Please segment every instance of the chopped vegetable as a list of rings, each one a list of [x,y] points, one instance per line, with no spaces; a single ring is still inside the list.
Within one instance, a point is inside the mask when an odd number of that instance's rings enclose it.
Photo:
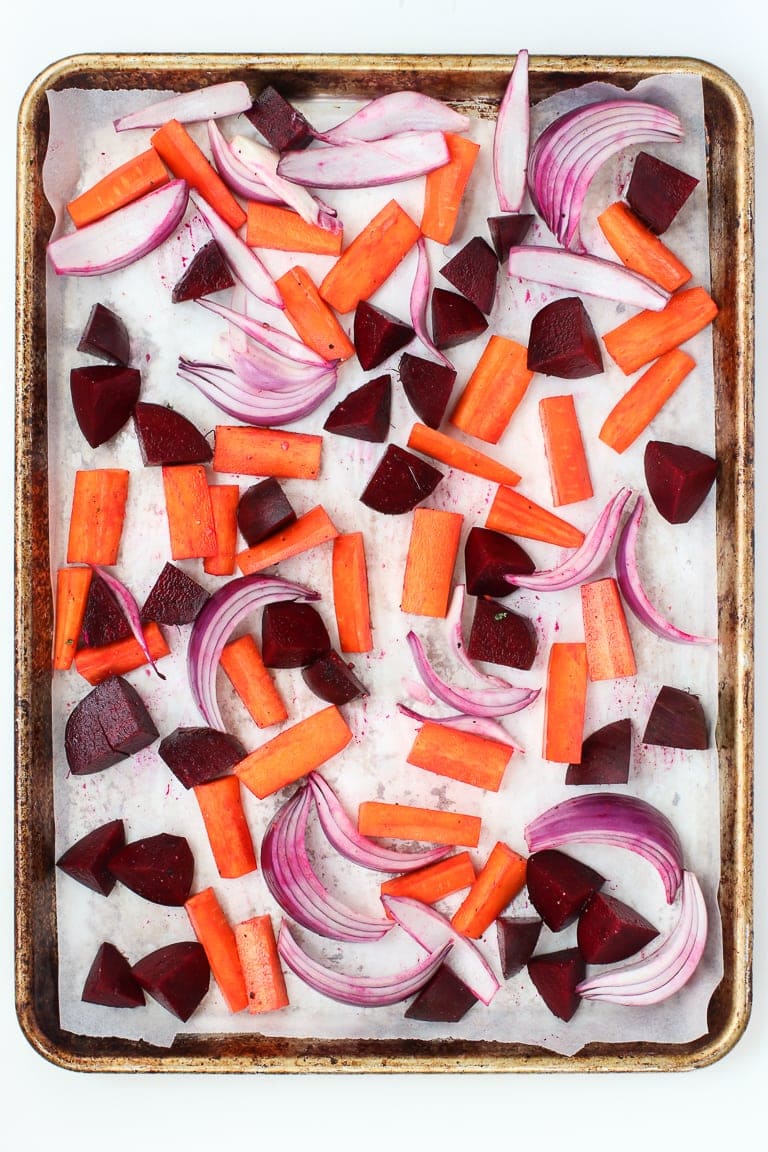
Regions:
[[[469,852],[462,851],[439,861],[403,875],[397,876],[382,883],[381,890],[382,895],[407,896],[427,904],[433,904],[445,897],[469,887],[473,884],[476,874]]]
[[[68,539],[67,564],[95,564],[111,566],[117,563],[124,522],[130,475],[125,469],[93,469],[76,471]]]
[[[395,200],[391,200],[363,229],[345,250],[322,281],[319,291],[322,298],[337,311],[343,314],[353,311],[362,300],[367,300],[388,278],[414,245],[419,237],[419,228]]]
[[[185,180],[191,188],[198,192],[205,200],[226,222],[232,229],[239,229],[246,221],[246,214],[231,194],[184,126],[178,120],[170,118],[151,137],[153,149],[158,153],[175,177]]]
[[[222,909],[213,888],[208,887],[188,898],[184,906],[195,934],[206,955],[215,980],[230,1012],[235,1013],[242,1011],[249,1003],[233,930]]]
[[[217,472],[274,477],[292,477],[302,479],[315,479],[319,473],[322,445],[322,438],[317,435],[273,430],[220,425],[216,427],[213,467]]]
[[[217,552],[216,532],[209,485],[204,467],[197,464],[163,466],[162,471],[171,556],[174,560],[215,556]]]
[[[447,612],[463,519],[462,514],[434,509],[416,508],[414,511],[406,561],[400,609],[405,613],[443,618]]]
[[[481,819],[477,816],[444,810],[429,809],[401,804],[394,804],[376,801],[366,801],[360,804],[358,815],[358,831],[366,836],[370,836],[420,841],[430,843],[475,848],[479,842]]]
[[[238,566],[244,575],[260,572],[292,556],[297,555],[335,539],[339,532],[323,507],[319,505],[297,519],[293,524],[249,549],[239,552],[236,558]]]
[[[499,484],[514,486],[520,481],[520,476],[509,466],[450,436],[417,422],[411,430],[407,443],[408,447],[448,466]]]
[[[225,646],[221,654],[220,663],[238,696],[259,728],[263,728],[285,721],[288,717],[286,706],[271,676],[265,666],[255,641],[250,634],[245,634]]]
[[[574,399],[570,394],[542,398],[539,403],[539,412],[550,475],[554,505],[557,507],[590,499],[594,494]]]
[[[65,567],[57,570],[56,577],[55,604],[55,619],[53,649],[53,670],[65,670],[71,667],[84,618],[92,574],[91,567]]]
[[[289,1002],[270,915],[260,915],[235,925],[235,939],[248,997],[248,1010],[252,1015],[276,1011],[287,1006]]]
[[[486,520],[486,527],[493,530],[558,545],[564,547],[579,548],[585,540],[584,534],[577,528],[509,487],[502,485],[497,490]]]
[[[304,268],[295,266],[278,279],[277,286],[283,301],[288,318],[304,343],[319,355],[329,360],[345,360],[354,355],[355,349],[327,304]]]
[[[296,253],[304,252],[332,256],[340,256],[343,236],[342,230],[333,231],[308,222],[291,209],[281,206],[250,200],[247,206],[246,242],[250,247],[271,249]]]
[[[636,676],[637,668],[632,643],[616,580],[611,577],[581,584],[582,611],[589,680],[594,681]]]
[[[507,213],[519,213],[525,197],[530,128],[530,115],[528,69],[528,50],[522,49],[517,53],[516,60],[499,107],[493,141],[493,175],[500,211]]]
[[[83,648],[77,651],[74,661],[78,673],[91,684],[95,685],[110,677],[123,675],[148,663],[147,650],[152,661],[157,661],[171,652],[159,626],[155,622],[145,625],[143,632],[144,646],[132,637],[96,648]]]
[[[524,886],[526,878],[526,859],[515,852],[502,842],[496,842],[465,899],[452,918],[452,926],[464,935],[477,940],[511,902]]]
[[[450,729],[442,725],[426,722],[420,728],[407,757],[407,762],[425,770],[492,792],[498,792],[511,754],[510,746],[482,736]]]
[[[251,105],[250,93],[246,84],[241,80],[209,85],[165,98],[114,120],[115,130],[119,132],[131,129],[159,127],[171,118],[183,123],[196,122],[233,115],[247,111]]]
[[[465,387],[450,417],[451,423],[463,432],[493,444],[498,443],[525,394],[534,374],[527,366],[527,349],[515,341],[495,333],[490,338]]]
[[[336,706],[329,706],[290,726],[251,753],[234,770],[246,787],[261,799],[302,778],[342,751],[352,738],[352,732]]]
[[[76,227],[81,228],[98,220],[168,183],[169,179],[168,173],[155,148],[150,148],[122,164],[67,204],[67,210]]]
[[[588,676],[586,646],[582,643],[568,643],[558,642],[551,645],[547,671],[545,698],[546,709],[544,722],[543,759],[563,763],[578,762],[581,754]]]
[[[646,371],[617,402],[606,418],[599,433],[599,439],[621,454],[630,447],[660,411],[695,366],[693,358],[679,348],[674,348],[654,361]]]
[[[257,862],[242,803],[240,783],[236,776],[224,775],[217,779],[194,786],[194,791],[205,826],[206,832],[219,876],[228,879],[241,877],[256,870]]]
[[[642,312],[632,317],[603,336],[603,341],[609,354],[625,374],[630,374],[687,341],[714,320],[718,313],[718,307],[704,288],[696,287],[677,292],[661,312]]]
[[[450,244],[456,226],[464,193],[480,150],[480,145],[455,133],[445,133],[445,139],[449,153],[449,162],[428,174],[425,183],[425,197],[421,223],[422,235],[444,245]]]
[[[237,512],[240,494],[238,485],[211,485],[209,490],[216,542],[216,550],[214,554],[204,559],[203,567],[206,573],[221,576],[232,575],[235,568],[235,558],[237,543]]]
[[[691,278],[691,272],[669,249],[665,244],[638,219],[627,205],[621,202],[614,202],[598,216],[598,223],[608,242],[626,267],[649,279],[671,293],[686,284]]]
[[[361,532],[336,535],[334,539],[332,558],[332,575],[334,607],[341,651],[347,653],[361,653],[371,651],[373,644],[371,628],[368,582],[364,537]]]

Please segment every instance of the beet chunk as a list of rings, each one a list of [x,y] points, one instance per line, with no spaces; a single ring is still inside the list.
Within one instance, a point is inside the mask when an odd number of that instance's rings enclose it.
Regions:
[[[658,441],[649,441],[646,446],[644,457],[645,476],[651,498],[660,514],[669,522],[674,524],[687,523],[701,506],[716,478],[719,466],[716,459],[687,446]]]
[[[553,1014],[567,1022],[572,1018],[580,1004],[580,998],[575,990],[577,986],[585,977],[585,963],[577,948],[564,950],[534,957],[527,964],[528,973],[539,994]]]
[[[70,391],[74,411],[79,427],[90,446],[94,448],[108,441],[125,425],[139,397],[141,382],[139,370],[118,365],[103,364],[72,369],[70,375]]]
[[[488,323],[481,311],[475,304],[459,294],[435,287],[432,294],[432,329],[434,345],[441,350],[459,345],[468,341],[479,335],[487,329]]]
[[[703,750],[709,747],[706,717],[700,701],[698,697],[683,690],[664,685],[659,692],[648,719],[642,741],[646,744],[684,749]]]
[[[218,778],[226,774],[246,756],[246,751],[234,736],[205,726],[195,727],[179,727],[162,740],[158,748],[158,754],[181,783],[188,789]]]
[[[143,838],[128,844],[114,855],[109,864],[110,869],[117,880],[136,894],[155,904],[178,907],[183,905],[191,892],[194,870],[194,858],[185,837],[166,833]]]
[[[444,474],[419,457],[395,445],[389,444],[360,498],[362,503],[374,510],[387,514],[402,514],[410,511],[430,495],[442,478]]]
[[[336,651],[331,650],[304,668],[302,674],[304,680],[313,693],[327,702],[339,705],[348,703],[361,696],[368,695],[368,691],[355,674],[353,670]]]
[[[627,718],[606,725],[590,734],[583,742],[581,760],[579,764],[570,764],[565,777],[565,785],[604,785],[628,783],[632,746],[632,722]]]
[[[325,430],[335,434],[369,442],[383,443],[387,438],[389,432],[391,409],[391,376],[387,373],[368,381],[347,395],[329,414],[324,425]]]
[[[542,922],[539,918],[507,917],[500,917],[496,920],[501,971],[504,978],[508,979],[525,967],[534,951],[541,932]]]
[[[601,893],[597,893],[592,896],[583,909],[578,921],[577,934],[578,948],[587,964],[606,964],[622,961],[635,954],[658,935],[657,929],[634,909],[614,897]]]
[[[483,238],[478,236],[473,238],[440,269],[440,273],[467,299],[486,315],[491,312],[495,296],[498,267],[498,256]]]
[[[119,677],[110,677],[99,684],[74,708],[67,721],[65,729],[65,751],[70,771],[76,775],[92,774],[103,770],[149,745],[157,738],[158,733],[138,693],[128,682]]]
[[[78,647],[100,647],[132,636],[130,625],[125,614],[105,582],[94,573],[90,583],[84,616],[78,643]]]
[[[533,222],[536,217],[532,214],[523,213],[519,214],[507,214],[486,218],[492,243],[500,264],[506,263],[510,248],[523,244]]]
[[[531,620],[494,600],[477,599],[467,650],[470,659],[505,665],[512,668],[529,669],[535,658],[538,641],[536,630]]]
[[[271,477],[248,487],[240,497],[237,512],[238,528],[250,548],[296,521],[296,513],[277,480]]]
[[[209,598],[207,591],[181,569],[170,562],[166,562],[147,598],[141,612],[141,620],[143,624],[151,622],[169,625],[181,625],[193,622]]]
[[[587,901],[605,882],[605,878],[588,866],[565,854],[553,849],[547,849],[531,854],[527,864],[527,882],[529,897],[534,907],[551,931],[559,931],[574,921]]]
[[[406,352],[400,359],[398,371],[405,395],[414,411],[428,427],[436,429],[441,423],[451,396],[457,373],[452,367],[425,359]]]
[[[659,235],[666,230],[698,184],[699,180],[645,152],[640,152],[636,158],[626,196],[627,201],[633,210],[653,232]]]
[[[115,312],[99,302],[92,307],[84,330],[76,349],[79,351],[119,365],[127,365],[130,358],[130,338],[125,324]]]
[[[167,945],[148,955],[133,966],[133,975],[141,987],[168,1011],[183,1021],[188,1020],[200,1003],[208,990],[210,979],[210,970],[204,949],[198,942],[184,942]]]
[[[440,1022],[451,1023],[460,1021],[477,1002],[477,998],[450,968],[442,963],[435,973],[419,992],[404,1013],[405,1018],[431,1022]]]
[[[82,1001],[108,1007],[131,1008],[142,1006],[145,1002],[143,991],[133,972],[129,963],[122,953],[111,943],[105,942],[100,946],[87,976],[81,997]]]
[[[109,869],[109,862],[113,855],[125,845],[125,834],[123,820],[115,819],[89,832],[64,852],[57,862],[57,866],[67,875],[94,891],[106,896],[110,894],[116,881]]]
[[[134,408],[134,423],[144,466],[202,463],[208,463],[212,458],[213,452],[208,442],[191,421],[171,408],[162,405],[140,402]]]
[[[322,618],[312,605],[293,601],[281,601],[265,605],[262,620],[262,658],[266,667],[287,669],[303,667],[328,653],[331,647],[330,638]]]
[[[516,541],[500,532],[475,526],[468,533],[464,552],[466,589],[471,596],[507,596],[515,590],[515,586],[504,579],[505,574],[531,574],[535,569],[535,562]]]
[[[276,151],[298,150],[305,148],[314,139],[314,130],[306,118],[270,84],[264,88],[256,98],[251,108],[245,115]]]
[[[599,344],[589,317],[579,297],[568,297],[553,301],[540,310],[534,317],[531,325],[527,361],[527,367],[531,371],[566,379],[579,379],[603,372],[603,362]]]
[[[387,312],[365,301],[361,301],[357,306],[354,319],[353,340],[360,364],[366,371],[377,367],[385,360],[410,342],[415,336],[414,328]]]
[[[234,286],[234,280],[225,261],[221,250],[215,240],[212,239],[196,252],[185,271],[172,290],[172,304],[196,299]]]
[[[86,775],[103,771],[126,758],[122,753],[112,748],[99,721],[100,699],[95,689],[77,704],[69,716],[65,728],[65,754],[70,771],[76,775]]]

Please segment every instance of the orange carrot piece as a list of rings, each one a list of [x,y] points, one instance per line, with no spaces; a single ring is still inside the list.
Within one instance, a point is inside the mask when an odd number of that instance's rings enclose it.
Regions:
[[[586,646],[582,643],[553,643],[550,651],[545,692],[545,709],[543,759],[561,763],[580,763],[581,759],[587,684],[587,667]]]
[[[374,801],[364,801],[359,805],[358,820],[358,830],[362,835],[409,840],[471,848],[477,847],[481,829],[481,819],[477,816],[461,813]]]
[[[163,466],[162,473],[171,552],[173,560],[215,556],[217,552],[216,532],[209,486],[204,466],[197,464]]]
[[[579,529],[508,487],[502,486],[497,491],[485,523],[488,528],[529,539],[537,540],[558,545],[562,547],[579,547],[585,536]]]
[[[147,658],[137,640],[133,636],[99,647],[83,648],[76,652],[74,659],[75,668],[90,684],[95,685],[112,676],[119,676],[147,664]],[[144,627],[143,634],[150,653],[155,661],[169,654],[170,650],[159,626],[152,621]]]
[[[465,899],[454,915],[451,921],[453,927],[465,936],[476,939],[484,933],[522,889],[526,880],[527,860],[499,840],[495,845]]]
[[[581,585],[581,593],[588,674],[591,681],[615,679],[636,676],[637,668],[630,635],[616,579],[606,578]]]
[[[598,216],[597,221],[608,242],[622,263],[631,270],[646,277],[667,291],[674,292],[691,279],[691,272],[650,229],[644,225],[627,204],[619,201],[612,204]]]
[[[590,499],[593,493],[589,470],[578,420],[573,395],[565,394],[540,399],[539,410],[552,488],[553,504],[557,507]]]
[[[499,335],[492,334],[450,417],[450,423],[465,433],[489,443],[498,443],[525,394],[534,374],[527,368],[527,348],[515,341]]]
[[[605,419],[598,438],[619,453],[624,452],[648,426],[682,382],[695,366],[693,358],[680,349],[674,349],[658,358],[619,400]]]
[[[316,769],[343,750],[352,738],[352,733],[336,705],[331,705],[291,726],[259,747],[236,766],[234,771],[246,787],[261,800]]]
[[[284,303],[286,315],[303,342],[314,351],[328,360],[346,360],[355,354],[355,349],[332,310],[322,297],[304,267],[297,266],[292,268],[277,280],[276,284]]]
[[[242,803],[240,782],[236,776],[228,775],[193,787],[204,823],[208,839],[220,877],[228,879],[244,876],[258,869],[250,832]]]
[[[214,978],[231,1012],[236,1013],[247,1007],[248,999],[234,933],[220,905],[213,889],[209,887],[190,897],[184,906],[197,939],[204,949]]]
[[[53,670],[66,670],[70,668],[74,659],[78,639],[82,627],[92,575],[92,569],[88,567],[68,567],[57,569],[55,601],[55,624],[53,650]]]
[[[465,190],[481,146],[463,136],[451,133],[444,133],[450,156],[449,162],[427,174],[425,184],[425,196],[421,227],[423,235],[443,244],[450,243],[455,227]]]
[[[389,879],[381,884],[381,894],[410,897],[428,904],[432,904],[445,897],[470,886],[474,883],[476,872],[470,856],[466,850],[420,869]]]
[[[436,723],[424,723],[419,730],[407,757],[407,762],[428,771],[463,782],[488,791],[497,792],[501,785],[505,771],[513,750],[506,744],[472,733],[462,732]]]
[[[306,221],[294,211],[279,205],[250,201],[247,205],[246,243],[251,247],[293,252],[303,252],[323,255],[338,256],[341,252],[343,235],[341,229],[334,232]]]
[[[155,149],[151,147],[113,170],[70,202],[66,207],[77,229],[85,226],[136,200],[170,181],[168,173]]]
[[[322,436],[259,427],[229,426],[216,426],[213,462],[213,468],[215,472],[285,478],[316,479],[320,471]]]
[[[275,1011],[287,1006],[289,1001],[270,915],[260,915],[235,925],[235,939],[248,997],[248,1011],[252,1014],[260,1014]]]
[[[345,250],[324,278],[319,289],[321,297],[332,307],[343,314],[353,311],[361,300],[366,300],[382,285],[411,249],[419,237],[419,228],[395,200],[390,200],[364,228]]]
[[[463,514],[428,508],[416,508],[414,512],[404,575],[401,610],[406,613],[441,618],[446,617],[463,521]]]
[[[515,486],[521,479],[520,475],[510,468],[500,462],[446,434],[418,423],[412,428],[408,441],[408,447],[458,470],[501,484]]]
[[[631,374],[658,357],[690,339],[714,320],[718,313],[718,307],[704,287],[695,287],[675,293],[663,310],[656,312],[646,310],[639,313],[604,335],[603,340],[609,354],[625,374]]]
[[[152,145],[175,177],[185,179],[192,189],[196,190],[203,198],[235,231],[246,223],[247,215],[184,126],[175,119],[171,119],[155,132],[151,139]]]
[[[355,532],[336,536],[333,542],[332,567],[333,598],[341,651],[347,653],[363,653],[371,651],[373,646],[371,627],[367,569],[363,533]]]
[[[252,635],[246,634],[226,645],[221,654],[220,663],[240,699],[259,728],[264,728],[285,721],[288,717],[288,712],[276,686],[263,661],[257,645]]]
[[[263,570],[293,556],[314,548],[333,539],[338,535],[338,531],[323,507],[319,505],[297,519],[294,523],[284,530],[248,549],[241,551],[236,557],[238,566],[244,575]]]
[[[129,471],[122,469],[95,469],[76,471],[68,541],[67,564],[88,563],[109,566],[117,564],[120,542],[124,523],[129,481]]]
[[[209,485],[209,490],[216,540],[216,552],[204,559],[203,567],[205,572],[212,575],[233,575],[235,568],[235,560],[237,541],[237,510],[240,494],[238,485]]]

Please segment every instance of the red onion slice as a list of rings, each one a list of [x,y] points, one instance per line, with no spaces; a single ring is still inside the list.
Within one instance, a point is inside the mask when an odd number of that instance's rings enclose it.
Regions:
[[[530,131],[530,116],[527,50],[520,50],[499,108],[493,142],[493,172],[500,212],[520,213],[525,195]]]
[[[384,140],[308,149],[284,154],[278,165],[278,175],[299,185],[331,189],[348,189],[380,186],[416,178],[446,164],[450,158],[443,132],[413,132],[390,137]]]
[[[416,700],[425,705],[430,706],[436,703],[435,699],[428,691],[422,682],[413,679],[409,677],[401,677],[401,684],[406,694],[412,699]]]
[[[671,294],[645,277],[614,261],[594,256],[574,253],[567,250],[541,246],[520,246],[509,249],[508,275],[570,291],[598,297],[653,311],[660,311],[669,300]]]
[[[234,276],[255,296],[264,302],[280,309],[284,308],[283,300],[272,278],[253,250],[247,246],[241,238],[218,214],[207,202],[198,197],[195,201],[196,207],[221,250],[226,262]]]
[[[224,366],[190,361],[180,358],[177,373],[180,378],[193,385],[222,411],[246,424],[262,427],[278,427],[299,421],[317,409],[336,388],[336,373],[329,373],[314,383],[281,390],[267,389],[259,391],[247,388],[234,370]]]
[[[430,292],[430,274],[427,249],[425,238],[420,235],[416,245],[417,251],[417,265],[412,289],[410,297],[410,314],[413,327],[417,336],[428,351],[447,367],[454,367],[447,358],[435,345],[430,336],[427,325],[427,310]]]
[[[231,356],[235,370],[244,388],[249,391],[289,392],[298,388],[311,387],[327,382],[331,378],[335,381],[337,373],[335,366],[329,363],[318,365],[292,360],[263,346],[256,345],[244,354],[233,349]]]
[[[220,175],[231,191],[248,200],[270,203],[283,204],[283,199],[262,181],[238,158],[214,121],[210,119],[207,126],[210,148],[216,168]]]
[[[476,735],[505,744],[511,748],[521,751],[518,745],[514,742],[506,731],[497,721],[480,717],[473,717],[464,713],[460,713],[443,717],[434,717],[423,714],[398,702],[397,709],[403,715],[421,723],[439,724],[445,727]]]
[[[446,617],[446,626],[448,633],[450,646],[461,664],[477,678],[497,687],[509,688],[509,682],[495,675],[483,672],[467,655],[463,632],[462,619],[465,601],[465,588],[464,584],[457,584],[454,590]]]
[[[347,119],[328,131],[315,134],[316,138],[328,144],[339,145],[355,142],[376,141],[399,134],[417,131],[435,131],[457,133],[465,132],[470,127],[470,119],[438,100],[414,91],[399,91],[382,96],[371,101]]]
[[[297,363],[309,364],[328,369],[338,362],[326,360],[300,340],[275,328],[268,323],[260,322],[242,310],[237,310],[225,306],[213,300],[202,297],[197,300],[198,304],[223,318],[230,324],[264,347]]]
[[[243,81],[233,81],[213,85],[165,98],[146,107],[121,117],[113,122],[116,131],[145,128],[158,128],[173,118],[182,123],[190,123],[236,115],[246,111],[251,107],[252,102],[248,86]]]
[[[427,659],[422,643],[411,630],[406,638],[412,653],[418,672],[427,688],[440,700],[457,710],[474,717],[496,718],[522,710],[532,704],[540,694],[540,690],[515,687],[510,684],[505,688],[468,689],[451,686],[440,677]]]
[[[306,189],[287,179],[278,173],[279,153],[262,144],[243,136],[235,136],[232,141],[230,147],[236,158],[279,198],[281,202],[292,208],[306,221],[335,233],[342,229],[342,224],[337,218],[336,210],[313,197]]]
[[[91,564],[91,569],[104,583],[127,620],[133,635],[150,665],[160,679],[165,680],[165,675],[159,671],[147,643],[142,626],[139,607],[133,595],[123,583],[99,565]]]

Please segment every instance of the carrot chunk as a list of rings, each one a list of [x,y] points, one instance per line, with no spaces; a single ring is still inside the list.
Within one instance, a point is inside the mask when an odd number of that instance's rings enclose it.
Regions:
[[[67,564],[89,563],[110,566],[117,564],[124,521],[130,472],[122,469],[94,469],[76,471],[68,541]]]
[[[299,266],[292,268],[277,280],[276,284],[284,303],[287,316],[302,341],[319,355],[328,360],[346,360],[355,354],[355,348],[342,328],[332,310],[322,297],[307,271]]]
[[[171,555],[174,560],[214,556],[218,550],[210,491],[204,466],[196,464],[163,466],[162,473],[171,550]]]
[[[237,540],[237,511],[240,493],[238,485],[215,485],[209,487],[209,491],[216,539],[216,553],[204,559],[203,567],[205,572],[212,575],[232,575],[234,571]]]
[[[427,174],[425,182],[425,197],[421,225],[423,235],[443,244],[450,243],[458,217],[464,193],[481,146],[463,136],[451,133],[444,133],[450,156],[449,162]]]
[[[309,550],[338,537],[338,531],[323,507],[318,505],[302,516],[284,530],[246,550],[241,551],[237,556],[237,563],[242,573],[246,575],[263,570],[293,556]]]
[[[247,1007],[248,997],[233,931],[220,905],[213,889],[209,887],[190,897],[184,905],[195,935],[205,951],[214,978],[231,1012],[236,1013]]]
[[[713,321],[718,313],[718,307],[704,288],[695,287],[675,293],[663,310],[658,312],[646,311],[640,312],[605,335],[603,339],[607,351],[625,374],[631,374],[665,353],[670,351],[691,338]]]
[[[418,423],[412,428],[408,441],[408,447],[458,470],[501,484],[514,486],[522,479],[517,472],[500,462],[446,434]]]
[[[332,572],[333,598],[341,651],[347,653],[362,653],[371,651],[373,646],[371,627],[367,569],[363,533],[355,532],[336,536],[333,543]]]
[[[226,775],[214,780],[195,786],[194,791],[203,819],[208,839],[219,874],[223,878],[237,878],[257,870],[257,864],[252,841],[242,803],[240,782],[236,776]]]
[[[460,781],[488,791],[497,792],[501,785],[505,770],[512,754],[512,749],[503,743],[475,734],[452,729],[440,724],[424,723],[418,731],[408,755],[407,762],[428,771]]]
[[[120,165],[69,203],[67,209],[76,227],[81,228],[140,198],[154,189],[162,186],[169,181],[169,176],[156,150],[150,148]]]
[[[619,201],[612,204],[598,216],[597,221],[607,240],[623,264],[630,269],[646,277],[669,292],[673,292],[691,280],[691,272],[650,229],[646,227],[625,203]]]
[[[559,506],[578,502],[592,498],[593,490],[573,396],[567,394],[540,399],[539,409],[547,459],[549,466],[554,506]]]
[[[534,374],[527,366],[527,349],[516,341],[492,334],[450,417],[450,422],[461,431],[490,443],[498,443],[525,394]]]
[[[358,829],[361,834],[369,836],[412,840],[471,848],[475,848],[480,840],[481,818],[468,814],[374,801],[364,801],[359,805],[358,820]]]
[[[401,606],[401,610],[406,613],[442,618],[446,616],[453,582],[453,576],[463,520],[462,514],[426,508],[416,508],[414,512],[405,568]]]
[[[501,486],[496,493],[486,521],[486,526],[491,529],[513,535],[554,544],[564,547],[579,547],[585,538],[579,529],[508,487]]]
[[[338,256],[341,252],[343,235],[341,229],[334,232],[306,221],[294,211],[279,205],[250,201],[247,205],[246,243],[251,247],[271,249],[290,252],[303,252],[323,255]]]
[[[523,888],[526,878],[527,860],[502,842],[497,842],[463,902],[450,921],[455,929],[470,938],[479,938]]]
[[[581,585],[582,609],[589,679],[593,681],[615,679],[634,676],[637,670],[631,639],[616,580],[612,578],[606,578]]]
[[[545,710],[543,756],[546,760],[563,763],[580,763],[582,750],[584,719],[587,685],[587,667],[586,646],[582,643],[554,643],[550,651],[545,692]]]
[[[598,438],[619,453],[624,452],[648,426],[689,373],[696,366],[693,358],[680,349],[674,349],[658,358],[619,400],[605,419]]]
[[[119,676],[143,666],[148,662],[146,656],[137,640],[133,636],[101,647],[83,648],[76,652],[74,662],[76,669],[90,684],[95,685],[112,676]],[[156,661],[169,654],[170,649],[157,623],[151,622],[144,627],[143,634],[152,658]]]
[[[287,1006],[289,1002],[270,915],[261,915],[239,923],[235,927],[235,939],[248,997],[248,1010],[252,1015],[275,1011]]]
[[[151,139],[152,145],[175,177],[185,179],[192,189],[196,190],[202,197],[235,231],[246,223],[246,214],[184,126],[175,119],[171,119],[155,132]]]
[[[381,884],[381,894],[412,897],[425,903],[432,904],[445,897],[470,886],[474,883],[476,873],[470,855],[466,850],[420,869],[389,879]]]
[[[88,567],[65,567],[57,570],[55,602],[55,622],[53,652],[53,670],[66,670],[70,668],[74,659],[79,635],[82,627],[92,575],[92,569]]]
[[[213,462],[215,472],[283,478],[316,479],[320,471],[322,436],[256,427],[218,425],[216,429]]]
[[[303,777],[343,750],[352,738],[352,734],[341,713],[333,704],[288,728],[258,748],[237,765],[234,770],[245,786],[260,799]]]
[[[235,691],[258,727],[263,728],[285,721],[288,716],[287,709],[269,672],[264,664],[256,642],[249,633],[225,645],[220,658],[220,662]]]
[[[400,263],[419,238],[419,228],[396,201],[392,200],[372,219],[344,251],[321,283],[319,291],[323,299],[338,312],[345,314],[355,309],[361,300],[367,300],[385,281]]]

